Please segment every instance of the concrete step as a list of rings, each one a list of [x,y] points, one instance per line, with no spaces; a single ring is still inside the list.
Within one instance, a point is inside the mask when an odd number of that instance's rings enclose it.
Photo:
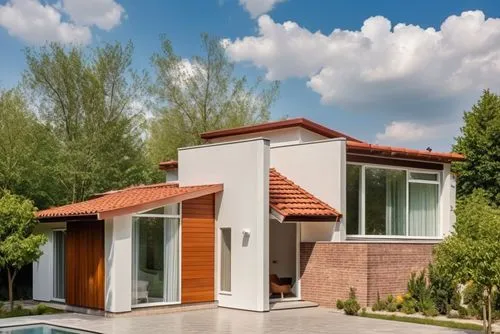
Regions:
[[[294,309],[305,308],[316,307],[320,305],[318,304],[313,302],[307,301],[289,301],[283,300],[285,301],[274,301],[270,302],[270,311],[281,310]]]

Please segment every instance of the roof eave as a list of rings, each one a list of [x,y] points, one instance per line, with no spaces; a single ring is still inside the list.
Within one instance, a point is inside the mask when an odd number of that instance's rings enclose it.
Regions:
[[[96,214],[78,214],[76,215],[59,215],[49,216],[37,217],[37,220],[41,223],[52,223],[61,222],[82,221],[93,221],[98,220],[98,215]]]
[[[345,138],[348,140],[355,142],[362,142],[362,141],[335,130],[333,130],[322,125],[304,118],[295,118],[281,121],[277,121],[253,125],[235,128],[225,129],[206,132],[201,134],[200,137],[205,140],[240,135],[284,129],[292,127],[300,127],[329,138]]]
[[[180,194],[166,198],[150,202],[135,205],[123,208],[116,209],[98,212],[98,219],[102,220],[111,218],[117,216],[131,214],[152,209],[172,203],[176,203],[216,193],[223,191],[223,184],[214,184],[198,190],[186,193]]]
[[[270,214],[279,222],[284,223],[315,222],[338,222],[342,216],[341,214],[335,215],[336,214],[326,215],[288,215],[281,213],[277,210],[271,206],[270,210]]]

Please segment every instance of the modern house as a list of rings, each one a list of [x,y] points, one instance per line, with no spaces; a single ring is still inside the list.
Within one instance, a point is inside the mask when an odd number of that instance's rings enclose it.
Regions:
[[[451,231],[454,223],[455,182],[449,168],[452,161],[462,160],[463,156],[453,153],[441,153],[370,144],[302,118],[204,133],[205,145],[178,149],[178,160],[159,164],[167,174],[167,183],[134,187],[106,193],[84,202],[39,211],[39,232],[47,234],[49,241],[43,248],[44,254],[33,266],[33,298],[42,301],[60,301],[70,305],[116,313],[132,311],[136,308],[196,303],[217,302],[219,306],[254,311],[268,311],[274,299],[307,300],[330,306],[339,298],[346,298],[350,287],[355,287],[361,304],[373,304],[378,292],[382,296],[404,292],[411,272],[425,268],[431,259],[432,247]],[[270,276],[277,287],[270,284]]]

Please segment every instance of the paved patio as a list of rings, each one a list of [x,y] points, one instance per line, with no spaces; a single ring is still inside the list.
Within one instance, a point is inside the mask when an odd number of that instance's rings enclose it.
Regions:
[[[7,319],[0,320],[0,326],[44,322],[56,325],[90,330],[105,333],[232,333],[285,333],[289,334],[298,333],[438,333],[472,333],[464,330],[455,330],[438,327],[356,317],[350,317],[326,308],[316,308],[276,311],[265,313],[261,313],[233,310],[221,308],[186,312],[149,316],[106,318],[72,313]]]

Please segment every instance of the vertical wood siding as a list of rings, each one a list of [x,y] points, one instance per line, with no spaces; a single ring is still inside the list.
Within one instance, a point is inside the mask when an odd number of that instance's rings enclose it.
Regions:
[[[105,289],[104,282],[104,221],[89,221],[87,222],[71,222],[67,224],[66,255],[66,303],[69,305],[104,310],[104,293]]]
[[[182,202],[182,294],[181,303],[208,302],[214,300],[215,273],[215,221],[214,194]]]

